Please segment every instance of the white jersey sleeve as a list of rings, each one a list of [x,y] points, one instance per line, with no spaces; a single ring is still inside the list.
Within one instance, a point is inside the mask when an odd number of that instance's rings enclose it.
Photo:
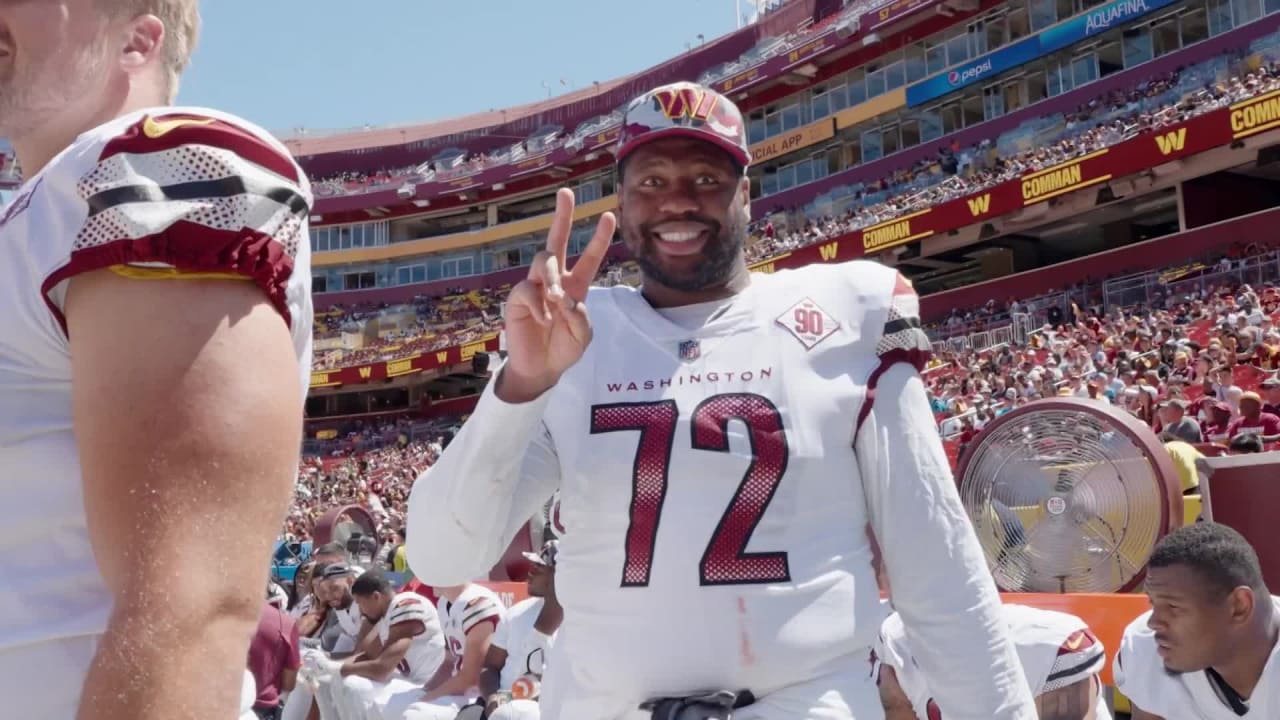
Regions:
[[[415,683],[422,684],[428,683],[445,659],[445,640],[440,620],[435,608],[423,597],[411,591],[396,595],[377,629],[380,639],[385,643],[393,626],[408,623],[420,623],[423,630],[413,636],[408,649],[396,669],[401,676]]]
[[[476,627],[488,622],[496,629],[504,614],[501,599],[486,587],[473,583],[468,585],[453,602],[443,597],[438,600],[437,608],[444,625],[444,629],[451,652],[460,659],[464,651],[467,637]]]
[[[284,146],[264,131],[234,116],[198,108],[158,108],[130,114],[87,132],[34,179],[62,209],[34,259],[43,274],[42,293],[50,311],[65,332],[64,304],[69,279],[102,268],[136,278],[226,278],[253,282],[290,326],[296,349],[305,361],[302,378],[309,380],[313,314],[310,292],[310,251],[308,225],[312,196],[308,180]]]
[[[415,593],[406,592],[397,594],[394,598],[387,612],[388,626],[392,627],[398,624],[417,622],[425,624],[432,622],[439,623],[435,609],[430,606],[426,599]]]
[[[479,399],[474,413],[434,465],[415,481],[408,503],[408,521],[415,529],[406,543],[406,556],[417,577],[433,586],[457,586],[488,573],[525,523],[537,513],[559,486],[560,468],[553,440],[541,418],[553,391],[525,404],[505,403],[494,394],[497,373]]]
[[[495,627],[501,619],[503,614],[501,601],[491,592],[479,586],[471,586],[486,591],[482,593],[477,593],[468,598],[460,598],[459,605],[461,605],[459,626],[463,635],[468,635],[477,627],[485,623],[489,623]]]
[[[110,267],[245,278],[258,285],[287,319],[291,319],[296,294],[306,288],[287,286],[300,255],[310,248],[307,227],[312,197],[307,179],[282,145],[248,123],[215,112],[174,108],[128,116],[91,135],[89,147],[79,148],[97,156],[68,190],[85,208],[80,225],[69,237],[70,245],[59,248],[62,262],[46,278],[46,290],[52,306],[59,312],[65,295],[65,281],[81,272]]]
[[[850,264],[850,281],[860,287],[871,306],[866,312],[863,326],[880,334],[876,350],[880,361],[867,380],[867,397],[856,424],[854,445],[871,524],[891,582],[894,607],[903,615],[907,638],[924,675],[935,679],[933,689],[939,706],[954,708],[950,720],[1034,720],[1037,716],[1034,701],[1000,612],[1001,602],[974,531],[962,505],[917,369],[927,360],[929,343],[920,327],[917,296],[905,279],[890,269],[864,262]]]
[[[1153,631],[1147,625],[1152,611],[1148,611],[1131,622],[1124,631],[1119,648],[1113,661],[1113,676],[1118,690],[1140,709],[1167,718],[1175,717],[1176,713],[1169,703],[1177,701],[1179,693],[1164,668],[1164,664],[1158,653]]]

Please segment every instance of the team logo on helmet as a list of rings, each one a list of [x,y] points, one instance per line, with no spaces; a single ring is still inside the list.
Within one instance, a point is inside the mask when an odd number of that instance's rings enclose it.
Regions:
[[[664,115],[671,120],[691,119],[706,121],[712,114],[719,100],[719,95],[702,88],[691,86],[669,86],[656,91],[652,94]]]

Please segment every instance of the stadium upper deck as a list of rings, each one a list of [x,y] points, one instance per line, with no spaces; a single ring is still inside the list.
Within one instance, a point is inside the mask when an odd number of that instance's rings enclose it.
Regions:
[[[780,209],[803,211],[771,218],[780,229],[802,225],[804,218],[859,216],[854,228],[873,226],[901,213],[902,194],[928,204],[952,198],[963,183],[943,182],[981,165],[978,155],[996,150],[1008,156],[1076,129],[1072,111],[1089,100],[1180,66],[1206,61],[1275,29],[1269,0],[1241,0],[1227,5],[1159,0],[1115,0],[1105,3],[1031,1],[964,7],[927,1],[852,5],[813,21],[821,3],[795,3],[771,19],[794,29],[788,41],[760,43],[744,61],[701,72],[700,80],[732,93],[750,114],[758,217]],[[528,262],[548,221],[552,188],[568,183],[578,191],[583,220],[612,206],[610,114],[596,114],[572,126],[573,114],[602,110],[639,87],[696,73],[700,55],[693,53],[651,71],[609,84],[609,90],[587,91],[556,107],[512,108],[526,127],[542,128],[521,144],[486,152],[485,118],[417,131],[424,134],[455,131],[454,137],[365,151],[351,171],[366,173],[388,153],[415,160],[437,153],[417,168],[425,175],[412,189],[362,177],[342,183],[321,179],[320,186],[341,194],[320,199],[314,237],[317,293],[364,290],[368,297],[384,297],[383,287],[402,297],[437,290],[432,281],[468,287],[485,285],[485,275]],[[897,227],[852,241],[861,254],[921,240]],[[737,51],[733,45],[775,32],[758,28],[711,42],[703,53]],[[297,148],[341,150],[348,137],[298,140]],[[350,154],[333,152],[304,159],[313,175]],[[401,130],[355,136],[385,142]],[[543,121],[565,120],[558,128]],[[454,149],[435,152],[445,142]]]
[[[1097,30],[1116,18],[1116,3],[1106,3],[1066,22],[1096,39],[1089,48],[1073,50],[1095,63],[1118,47],[1134,58],[1133,67],[1115,70],[1078,88],[962,128],[939,143],[908,149],[763,199],[776,202],[802,191],[808,196],[759,224],[762,240],[750,249],[760,271],[872,255],[911,276],[923,294],[957,287],[1223,221],[1275,206],[1271,144],[1279,140],[1276,61],[1280,58],[1280,18],[1259,2],[1238,12],[1250,21],[1234,26],[1234,9],[1213,19],[1196,2],[1167,6],[1136,29],[1119,26],[1116,38]],[[312,387],[348,387],[368,381],[436,377],[498,347],[496,318],[504,284],[514,279],[542,240],[537,214],[462,234],[317,253],[318,306],[346,303],[330,317],[316,350],[335,349],[319,359]],[[1009,84],[990,56],[967,61],[991,68],[992,87]],[[517,245],[485,238],[514,227],[529,235]],[[1017,67],[1023,91],[1045,68],[1025,63]],[[955,94],[919,104],[921,115],[945,110]],[[418,313],[376,307],[418,296]],[[812,87],[799,103],[790,95],[782,101],[814,113]],[[587,201],[583,217],[610,205],[611,197]],[[766,123],[778,103],[756,107],[756,120]],[[359,311],[382,313],[378,323],[353,322]],[[386,259],[340,263],[354,254],[384,254]],[[1064,33],[1062,22],[1033,37]],[[509,212],[509,206],[489,205],[484,214]],[[819,120],[838,125],[841,109]],[[1152,41],[1150,57],[1139,52],[1145,39]],[[861,134],[832,138],[832,147],[867,132]],[[363,289],[353,292],[331,292],[344,286]],[[534,208],[542,197],[533,194],[527,202]],[[401,220],[380,221],[391,229]]]

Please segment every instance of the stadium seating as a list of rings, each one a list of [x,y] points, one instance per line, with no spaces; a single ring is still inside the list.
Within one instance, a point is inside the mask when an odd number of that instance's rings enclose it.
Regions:
[[[1099,98],[1069,114],[1041,118],[967,148],[945,147],[933,160],[898,170],[879,181],[834,188],[802,208],[771,212],[753,226],[748,258],[754,264],[801,247],[833,239],[912,211],[983,190],[1027,171],[1047,167],[1159,128],[1280,88],[1280,33],[1274,33],[1227,54],[1159,77],[1146,78],[1137,86]],[[400,358],[470,342],[499,328],[498,308],[508,287],[504,286],[435,298],[414,298],[402,305],[375,307],[318,306],[316,370],[329,370]]]

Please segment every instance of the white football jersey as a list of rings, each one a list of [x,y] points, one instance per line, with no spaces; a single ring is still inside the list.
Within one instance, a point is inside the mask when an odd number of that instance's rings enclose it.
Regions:
[[[1217,691],[1207,672],[1173,673],[1166,671],[1155,640],[1154,631],[1147,626],[1152,612],[1148,611],[1131,622],[1124,632],[1119,650],[1113,662],[1113,674],[1117,688],[1139,708],[1169,720],[1269,720],[1280,717],[1280,644],[1276,645],[1263,669],[1263,673],[1249,699],[1247,712],[1239,715]],[[1271,601],[1280,613],[1280,597],[1273,596]]]
[[[496,628],[503,615],[503,605],[500,598],[494,592],[483,586],[473,583],[467,585],[456,601],[451,602],[441,595],[437,603],[437,611],[442,621],[445,636],[449,649],[455,658],[455,672],[460,668],[465,648],[467,635],[475,628],[484,623],[490,623],[492,627]]]
[[[507,652],[507,658],[500,677],[500,689],[510,690],[517,679],[532,674],[540,677],[544,671],[547,653],[554,643],[554,635],[548,636],[536,630],[534,626],[545,602],[542,598],[529,598],[514,605],[505,611],[492,637],[491,645]]]
[[[432,678],[445,658],[445,640],[438,613],[423,596],[412,592],[398,593],[393,599],[387,611],[375,626],[380,641],[385,644],[389,636],[391,627],[397,624],[409,622],[420,622],[424,625],[425,631],[414,636],[404,658],[396,668],[398,675],[417,684],[424,685]]]
[[[182,274],[242,277],[257,284],[290,327],[303,389],[309,382],[312,334],[308,222],[311,193],[306,178],[285,147],[266,132],[233,116],[203,109],[170,107],[132,113],[85,132],[21,187],[0,214],[0,520],[0,557],[4,558],[4,592],[0,592],[0,687],[29,688],[49,677],[58,677],[77,692],[89,658],[79,651],[59,653],[61,664],[32,663],[30,654],[46,643],[91,642],[105,628],[111,598],[100,576],[87,535],[71,405],[71,344],[65,330],[63,305],[69,281],[76,275],[104,268],[151,277]],[[56,711],[21,705],[11,711],[23,717],[54,717]],[[21,693],[30,703],[58,694]]]
[[[1003,613],[1016,647],[1017,653],[1033,694],[1037,696],[1095,676],[1103,669],[1106,659],[1104,647],[1084,621],[1074,615],[1015,604],[1004,604]],[[927,678],[916,663],[901,615],[894,613],[884,621],[876,648],[876,656],[879,663],[893,668],[899,684],[920,720],[945,720],[948,716],[936,703]],[[1098,720],[1106,720],[1112,717],[1100,692],[1096,712]]]
[[[932,616],[933,661],[958,657],[966,668],[986,667],[985,688],[958,672],[941,694],[967,702],[973,718],[1025,717],[1027,693],[1010,643],[987,643],[985,632],[1006,633],[998,621],[998,596],[958,497],[916,369],[928,359],[929,341],[920,329],[917,297],[907,281],[891,268],[865,261],[759,274],[739,293],[698,319],[699,307],[656,310],[633,287],[591,288],[586,303],[595,335],[582,358],[535,402],[506,404],[487,388],[472,416],[435,466],[416,482],[410,501],[409,558],[419,577],[435,585],[455,584],[492,566],[519,528],[558,488],[561,535],[555,585],[566,614],[548,661],[548,676],[572,671],[572,686],[562,695],[543,686],[544,711],[566,717],[587,711],[561,697],[609,694],[619,708],[654,697],[685,695],[713,689],[750,690],[758,697],[828,675],[856,658],[867,669],[883,615],[865,527],[872,521],[904,613]],[[523,457],[492,451],[513,438],[531,439]],[[912,399],[874,399],[885,378]]]

